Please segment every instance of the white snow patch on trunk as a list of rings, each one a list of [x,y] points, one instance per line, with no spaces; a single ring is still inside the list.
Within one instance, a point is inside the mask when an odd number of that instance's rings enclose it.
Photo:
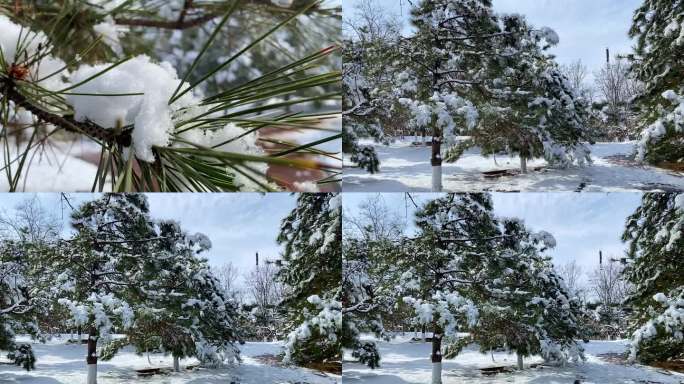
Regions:
[[[442,167],[440,166],[432,166],[432,192],[441,192],[442,190]]]
[[[442,384],[441,377],[442,367],[442,363],[440,362],[433,362],[432,365],[432,379],[431,383],[434,384]]]
[[[97,364],[88,364],[87,384],[96,384],[97,382]]]

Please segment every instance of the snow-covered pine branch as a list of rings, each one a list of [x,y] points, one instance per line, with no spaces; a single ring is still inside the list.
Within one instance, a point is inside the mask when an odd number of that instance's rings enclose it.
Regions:
[[[328,121],[336,116],[334,112],[310,115],[318,103],[337,104],[338,94],[332,85],[341,77],[333,68],[335,47],[321,48],[300,33],[288,56],[268,59],[274,67],[264,68],[261,62],[245,75],[230,72],[246,67],[249,56],[266,54],[262,42],[281,39],[292,30],[301,14],[334,20],[340,9],[324,7],[318,0],[295,4],[262,0],[250,3],[223,1],[211,5],[176,1],[161,6],[153,6],[143,1],[93,3],[84,1],[69,2],[56,11],[54,2],[19,2],[0,17],[2,28],[0,70],[2,126],[16,131],[17,140],[29,139],[12,154],[5,157],[9,190],[17,190],[32,162],[26,161],[31,154],[50,142],[68,139],[64,132],[89,138],[102,148],[92,190],[270,190],[291,188],[293,184],[270,176],[270,167],[307,169],[327,181],[338,173],[334,154],[311,148],[340,139],[340,134]],[[330,132],[310,142],[301,143],[296,139],[259,137],[260,128],[283,127]],[[174,23],[200,20],[211,27],[212,33],[195,29],[162,38],[165,20],[176,18]],[[226,49],[216,36],[235,33],[227,30],[229,22],[246,25]],[[141,47],[131,48],[136,38],[146,41],[148,54],[139,54]],[[142,14],[151,16],[149,22],[135,22],[126,16]],[[312,34],[328,29],[324,22],[311,29]],[[238,11],[248,12],[256,16],[253,24]],[[84,22],[77,24],[68,22],[70,15]],[[151,57],[158,50],[163,61]],[[187,57],[178,53],[188,50],[187,44],[191,44]],[[62,26],[56,29],[50,27],[54,23]],[[182,50],[173,46],[186,44]],[[187,34],[197,38],[183,39]]]

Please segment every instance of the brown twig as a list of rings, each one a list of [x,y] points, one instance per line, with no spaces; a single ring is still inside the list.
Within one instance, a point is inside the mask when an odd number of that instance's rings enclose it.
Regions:
[[[79,122],[70,116],[62,116],[45,110],[33,104],[22,94],[18,91],[15,83],[12,78],[4,78],[0,86],[0,92],[3,92],[9,100],[13,101],[16,107],[22,107],[43,121],[64,129],[67,131],[84,134],[96,139],[111,144],[116,143],[126,147],[131,145],[131,129],[118,132],[115,130],[102,127],[92,122]]]
[[[186,29],[198,26],[219,16],[221,14],[213,13],[207,13],[207,14],[190,19],[185,20],[184,17],[174,21],[157,20],[147,19],[139,19],[115,18],[115,23],[119,25],[130,26],[142,26],[159,28],[164,29]]]

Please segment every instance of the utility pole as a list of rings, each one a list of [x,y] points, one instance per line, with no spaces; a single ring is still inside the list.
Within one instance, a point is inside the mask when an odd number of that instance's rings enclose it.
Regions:
[[[256,265],[258,268],[259,264],[259,255],[257,251],[256,253]]]
[[[602,252],[603,251],[599,250],[599,258],[600,270],[603,270],[602,261]]]

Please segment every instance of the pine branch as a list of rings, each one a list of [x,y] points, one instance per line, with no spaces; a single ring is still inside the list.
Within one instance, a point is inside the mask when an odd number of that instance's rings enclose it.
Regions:
[[[166,20],[138,19],[120,18],[114,18],[116,24],[126,26],[138,26],[151,27],[163,29],[176,29],[181,30],[196,27],[205,23],[221,15],[221,13],[207,13],[207,14],[190,19],[180,18],[174,21]]]
[[[116,24],[124,26],[136,26],[151,27],[163,29],[173,29],[180,30],[192,28],[199,26],[207,22],[224,14],[223,10],[213,11],[208,11],[203,15],[188,19],[186,17],[190,11],[202,9],[202,5],[195,5],[193,0],[185,0],[177,20],[165,20],[125,18],[124,17],[114,18]],[[297,13],[296,9],[283,8],[279,7],[274,7],[269,0],[250,0],[247,5],[257,6],[263,9],[274,9],[279,13]],[[306,12],[318,12],[325,13],[322,9],[316,7]]]
[[[84,122],[79,122],[70,116],[62,116],[45,110],[33,104],[22,94],[17,89],[16,84],[12,78],[6,77],[0,86],[0,93],[4,93],[9,100],[13,101],[16,106],[24,108],[41,120],[71,132],[83,134],[104,142],[111,144],[116,143],[126,146],[130,146],[132,141],[131,136],[132,129],[125,130],[120,132],[102,127],[94,123],[88,121]]]

